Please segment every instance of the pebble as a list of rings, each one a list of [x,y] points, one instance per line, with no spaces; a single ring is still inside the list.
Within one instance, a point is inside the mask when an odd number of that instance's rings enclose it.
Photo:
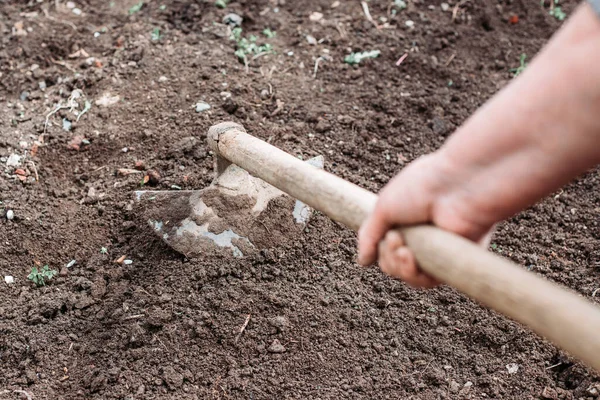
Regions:
[[[9,220],[13,220],[14,218],[14,214],[13,210],[8,210],[6,213],[6,218]]]
[[[442,11],[446,12],[447,11],[451,8],[450,7],[448,3],[441,3],[441,7]]]
[[[317,45],[318,42],[317,42],[316,38],[311,35],[307,35],[306,38],[308,44],[313,45]]]
[[[14,282],[14,277],[12,276],[5,276],[4,279],[6,284],[13,284]]]
[[[39,89],[41,90],[45,90],[47,87],[47,85],[45,81],[39,81],[38,84]]]
[[[284,353],[286,350],[284,346],[278,341],[280,340],[275,339],[272,343],[267,350],[268,352],[276,354]]]
[[[277,316],[273,318],[272,318],[268,321],[270,325],[276,328],[280,331],[283,331],[289,324],[289,323],[286,317],[282,316]]]
[[[21,165],[21,159],[22,157],[20,155],[13,153],[8,158],[6,162],[7,167],[17,167]]]
[[[509,374],[515,374],[518,372],[519,368],[518,364],[512,363],[511,364],[507,364],[506,367]]]
[[[163,83],[168,81],[168,78],[165,76],[160,76],[158,79],[159,82]]]
[[[223,20],[222,20],[224,24],[235,27],[238,27],[242,25],[243,19],[240,15],[233,13],[231,13],[224,16]]]
[[[198,102],[195,106],[195,110],[198,114],[199,113],[209,110],[211,107],[208,103],[202,102]]]
[[[449,388],[450,392],[453,393],[458,393],[460,389],[460,384],[454,380],[453,379],[450,383]]]
[[[405,23],[405,25],[409,28],[410,28],[414,27],[415,23],[415,22],[411,20],[407,20]]]
[[[127,259],[123,261],[123,264],[128,265],[130,265],[134,262],[131,260]]]
[[[76,260],[71,260],[66,266],[66,268],[69,268],[75,265],[76,264]]]

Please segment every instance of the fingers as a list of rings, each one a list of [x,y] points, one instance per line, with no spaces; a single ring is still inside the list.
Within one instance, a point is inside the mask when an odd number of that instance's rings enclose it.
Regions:
[[[380,207],[377,207],[360,229],[358,233],[359,244],[358,246],[359,254],[358,261],[360,265],[367,266],[373,264],[376,260],[378,255],[377,248],[378,244],[381,240],[386,232],[392,227],[389,224],[389,219],[385,218],[384,214]]]
[[[394,278],[400,279],[412,286],[419,288],[431,288],[439,285],[439,282],[425,273],[418,267],[417,262],[411,250],[406,246],[402,237],[397,231],[389,231],[386,235],[384,240],[379,243],[379,262],[381,270],[388,275]]]

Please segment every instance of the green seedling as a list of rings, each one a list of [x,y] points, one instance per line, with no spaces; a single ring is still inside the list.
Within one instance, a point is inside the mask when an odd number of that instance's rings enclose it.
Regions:
[[[248,55],[254,55],[274,53],[273,48],[271,44],[263,44],[261,45],[257,44],[258,39],[255,35],[251,35],[246,38],[242,36],[242,29],[238,27],[233,29],[231,34],[230,39],[236,42],[236,49],[235,54],[241,61],[247,62]]]
[[[162,37],[161,33],[159,28],[154,28],[151,34],[151,40],[154,41],[159,41]]]
[[[267,28],[263,30],[262,33],[264,35],[268,38],[270,39],[276,37],[276,32],[271,30],[270,28]]]
[[[566,19],[567,17],[566,13],[563,12],[561,8],[562,7],[555,7],[549,11],[549,14],[554,17],[559,21],[562,21]]]
[[[160,11],[165,11],[167,7],[167,6],[163,4],[163,6],[162,4],[159,8]]]
[[[527,65],[528,65],[526,61],[527,56],[524,52],[520,57],[520,65],[518,68],[514,68],[509,71],[513,73],[513,77],[517,77],[519,75],[526,69]]]
[[[108,251],[106,247],[101,247],[100,252],[100,254],[108,254]]]
[[[560,0],[549,0],[554,2],[551,6],[550,11],[549,9],[549,14],[558,20],[561,21],[565,20],[567,17],[567,15],[562,9],[559,5]],[[541,0],[541,6],[544,7],[545,5],[545,0]]]
[[[129,15],[132,15],[140,11],[142,8],[145,2],[141,1],[140,2],[132,6],[129,10]]]
[[[351,65],[358,65],[363,59],[367,59],[371,58],[372,59],[376,58],[380,55],[380,51],[378,50],[374,50],[372,51],[368,51],[356,53],[352,53],[349,55],[345,57],[344,62]]]
[[[228,4],[228,0],[216,0],[215,3],[214,3],[217,8],[224,9],[226,8]]]
[[[405,0],[394,0],[393,5],[392,3],[391,13],[394,17],[399,11],[406,9],[407,8],[407,4]]]
[[[33,267],[30,274],[26,277],[37,285],[35,286],[45,286],[46,282],[50,280],[59,273],[58,271],[49,269],[48,264],[41,268],[39,271],[37,267]]]

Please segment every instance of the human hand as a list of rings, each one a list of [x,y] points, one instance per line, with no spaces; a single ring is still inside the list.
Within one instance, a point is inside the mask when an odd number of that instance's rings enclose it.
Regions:
[[[450,231],[487,246],[493,226],[497,219],[493,204],[470,194],[475,176],[480,172],[476,169],[471,171],[464,168],[459,168],[446,158],[444,152],[440,151],[416,160],[389,182],[381,192],[375,209],[359,231],[359,262],[365,266],[371,264],[378,258],[381,270],[390,276],[401,279],[415,287],[430,288],[440,283],[419,269],[414,255],[405,244],[401,234],[394,227],[426,223],[432,223],[443,229]]]

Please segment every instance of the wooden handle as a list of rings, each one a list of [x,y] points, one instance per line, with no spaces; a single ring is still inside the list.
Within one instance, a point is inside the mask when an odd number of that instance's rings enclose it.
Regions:
[[[407,243],[424,271],[439,280],[459,290],[475,300],[525,325],[600,372],[600,309],[577,294],[526,271],[518,265],[485,250],[473,243],[459,236],[431,226],[417,226],[400,229]],[[314,167],[283,151],[246,133],[240,125],[225,122],[210,129],[209,134],[210,145],[217,154],[294,197],[354,230],[358,229],[374,207],[377,200],[376,195],[336,176]]]

